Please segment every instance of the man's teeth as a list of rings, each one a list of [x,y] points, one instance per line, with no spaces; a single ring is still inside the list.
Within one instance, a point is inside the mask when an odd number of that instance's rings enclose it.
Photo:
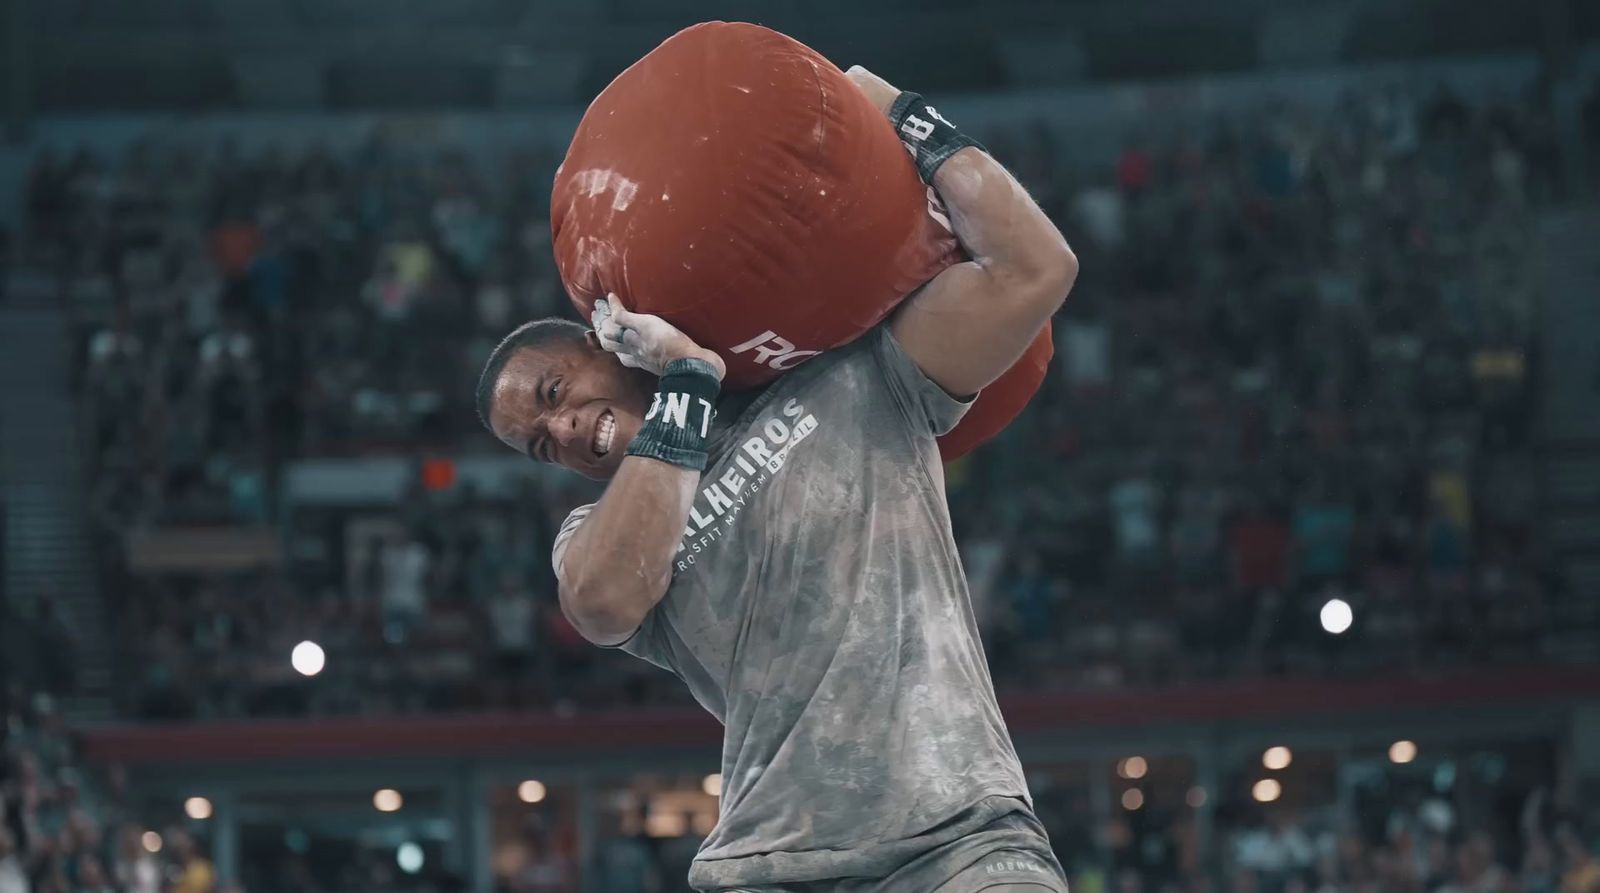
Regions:
[[[601,457],[609,452],[615,429],[615,420],[613,414],[609,411],[605,411],[598,421],[594,445],[594,452]]]

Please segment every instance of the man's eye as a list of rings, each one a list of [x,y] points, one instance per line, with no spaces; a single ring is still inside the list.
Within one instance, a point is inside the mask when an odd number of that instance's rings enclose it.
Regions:
[[[557,397],[560,384],[559,380],[551,383],[547,389],[546,396],[551,403],[554,403]]]

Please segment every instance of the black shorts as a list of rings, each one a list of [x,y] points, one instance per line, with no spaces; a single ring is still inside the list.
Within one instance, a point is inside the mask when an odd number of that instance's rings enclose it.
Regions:
[[[968,833],[918,855],[885,877],[876,879],[850,878],[802,884],[725,889],[720,893],[977,893],[1008,885],[1022,885],[1030,893],[1068,893],[1066,875],[1053,854],[1045,830],[1033,814],[1025,810],[1000,811],[1007,798],[991,798],[975,808],[995,810],[997,816]]]
[[[868,889],[875,893],[899,893],[903,891],[927,891],[931,893],[977,893],[1002,885],[1026,884],[1030,893],[1068,893],[1065,873],[1051,850],[1046,833],[1036,818],[1029,812],[1011,812],[973,833],[925,854]]]

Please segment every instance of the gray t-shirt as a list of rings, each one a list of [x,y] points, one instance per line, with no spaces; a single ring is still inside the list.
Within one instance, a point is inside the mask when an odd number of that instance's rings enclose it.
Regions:
[[[1023,774],[998,708],[951,528],[935,436],[952,429],[970,404],[952,398],[921,371],[881,326],[849,345],[814,359],[780,379],[741,409],[736,398],[719,405],[718,427],[667,594],[622,649],[679,675],[700,703],[725,724],[720,820],[699,851],[689,879],[699,890],[885,875],[899,867],[931,830],[989,798],[1012,798],[1017,810],[1030,808]],[[591,507],[572,512],[555,542],[558,567],[567,542]]]

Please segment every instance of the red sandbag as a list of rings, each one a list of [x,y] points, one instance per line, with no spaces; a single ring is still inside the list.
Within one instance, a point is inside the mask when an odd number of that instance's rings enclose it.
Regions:
[[[552,226],[556,260],[569,295],[586,320],[596,299],[614,291],[630,309],[663,316],[728,361],[728,388],[761,385],[818,353],[847,343],[880,322],[903,298],[963,255],[887,120],[836,67],[811,49],[775,31],[748,24],[711,22],[680,31],[617,77],[593,102],[579,125],[552,191]],[[973,445],[1005,427],[1038,385],[1035,379],[1020,396],[1010,394],[1011,375],[986,391],[958,431]]]
[[[1044,381],[1053,355],[1052,327],[1048,322],[1019,359],[998,379],[985,389],[957,426],[937,441],[942,459],[947,462],[954,461],[995,436],[1013,421],[1023,410]]]

